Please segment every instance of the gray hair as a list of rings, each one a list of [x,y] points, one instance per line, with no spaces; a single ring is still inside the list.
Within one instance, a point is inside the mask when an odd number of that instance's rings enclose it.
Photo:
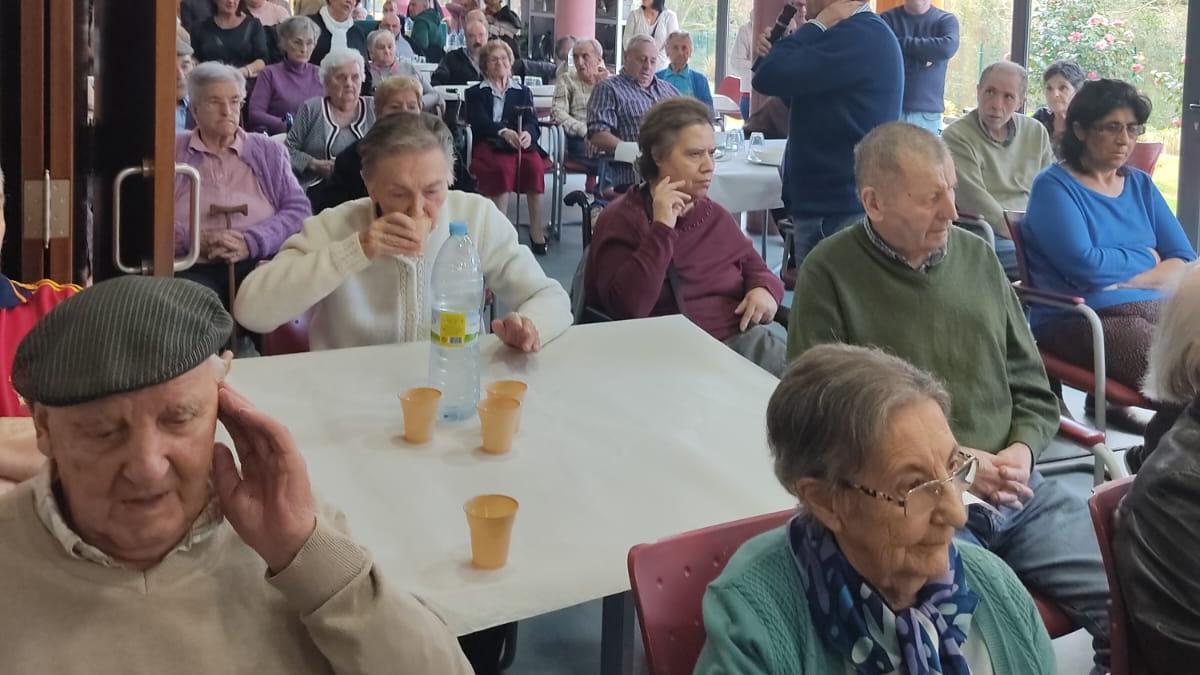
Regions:
[[[188,95],[190,100],[194,102],[200,100],[202,91],[209,86],[224,82],[233,83],[237,88],[240,94],[244,99],[246,92],[246,82],[244,77],[238,69],[223,63],[212,61],[197,64],[188,77]]]
[[[176,53],[177,57],[181,57],[186,56],[191,57],[195,52],[189,43],[181,38],[177,38],[177,48]]]
[[[440,117],[428,113],[391,115],[378,119],[358,144],[363,174],[368,176],[379,160],[407,152],[418,152],[436,148],[441,149],[445,156],[449,173],[448,181],[453,184],[453,172],[455,161],[453,134]]]
[[[949,151],[941,137],[921,127],[905,122],[892,122],[876,127],[854,147],[855,175],[857,187],[860,191],[867,187],[881,188],[900,172],[902,157],[914,156],[939,164],[949,157]]]
[[[1172,297],[1166,302],[1155,328],[1143,390],[1144,394],[1152,400],[1183,405],[1200,395],[1200,268],[1193,265],[1179,283]]]
[[[331,50],[323,59],[319,67],[319,76],[323,85],[328,84],[328,79],[334,70],[349,64],[357,65],[360,75],[365,76],[365,64],[361,53],[354,49],[345,48]]]
[[[629,42],[625,45],[624,53],[627,54],[634,50],[638,45],[647,44],[654,48],[655,52],[659,51],[657,45],[653,39],[648,35],[639,33],[630,38]]]
[[[306,16],[300,16],[290,17],[280,22],[276,28],[280,50],[285,51],[286,44],[292,39],[306,32],[312,37],[314,41],[318,40],[320,35],[320,30],[317,24],[313,20]]]
[[[980,75],[978,84],[982,85],[988,76],[994,72],[1006,72],[1010,74],[1017,74],[1021,80],[1021,91],[1022,97],[1028,93],[1029,77],[1027,69],[1019,64],[1009,61],[1002,60],[993,63],[984,68]]]
[[[931,375],[901,359],[876,349],[835,343],[812,347],[795,360],[783,375],[768,404],[766,419],[769,443],[774,460],[774,471],[781,484],[791,493],[800,478],[815,478],[832,485],[844,480],[852,480],[865,466],[888,433],[896,410],[932,399],[948,417],[950,408],[949,397],[943,385]]]
[[[583,39],[577,40],[573,48],[576,53],[581,45],[586,45],[591,47],[598,59],[603,59],[603,47],[599,41],[591,38],[587,38]]]
[[[665,44],[669,44],[676,40],[682,39],[693,40],[690,32],[683,30],[678,30],[669,34]]]
[[[368,50],[375,48],[377,42],[385,38],[391,41],[394,46],[396,43],[396,36],[387,29],[378,29],[368,34],[367,41]]]

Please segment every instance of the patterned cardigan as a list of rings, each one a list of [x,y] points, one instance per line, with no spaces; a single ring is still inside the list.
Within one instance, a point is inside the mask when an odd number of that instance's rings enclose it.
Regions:
[[[349,125],[338,127],[327,98],[317,97],[305,101],[296,112],[293,125],[286,138],[286,144],[290,157],[291,167],[302,185],[306,187],[319,181],[320,177],[308,168],[313,160],[335,159],[337,154],[365,135],[375,122],[373,97],[360,97],[358,113]]]

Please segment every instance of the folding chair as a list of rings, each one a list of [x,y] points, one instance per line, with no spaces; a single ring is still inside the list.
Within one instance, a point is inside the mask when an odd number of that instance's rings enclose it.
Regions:
[[[1128,477],[1109,482],[1097,487],[1088,501],[1089,509],[1097,538],[1110,589],[1109,619],[1110,623],[1110,663],[1111,675],[1137,675],[1142,669],[1136,665],[1140,662],[1135,642],[1131,637],[1129,618],[1122,595],[1113,545],[1115,534],[1115,514],[1117,508],[1132,486],[1133,478]]]

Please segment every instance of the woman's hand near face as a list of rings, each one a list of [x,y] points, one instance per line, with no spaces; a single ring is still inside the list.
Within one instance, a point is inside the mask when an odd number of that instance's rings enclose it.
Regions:
[[[374,260],[380,257],[398,255],[415,256],[423,253],[425,241],[430,228],[425,219],[419,221],[401,213],[389,213],[373,221],[368,228],[359,234],[360,242],[364,253],[368,259]]]
[[[681,192],[679,188],[684,185],[684,181],[676,181],[672,182],[669,176],[664,176],[652,187],[652,213],[655,220],[673,229],[676,224],[678,218],[686,209],[691,197],[685,193]]]
[[[778,305],[771,293],[764,288],[758,287],[749,291],[735,310],[734,313],[741,316],[740,329],[744,333],[752,324],[769,324],[773,319],[778,309]]]

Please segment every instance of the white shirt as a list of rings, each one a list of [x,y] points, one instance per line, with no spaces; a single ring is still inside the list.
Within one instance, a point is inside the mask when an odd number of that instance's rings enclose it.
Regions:
[[[737,32],[734,46],[729,58],[729,73],[740,78],[740,92],[745,93],[750,93],[751,89],[753,54],[753,28],[751,22],[746,22],[740,26]]]
[[[347,49],[347,33],[354,23],[352,16],[345,21],[341,22],[336,21],[329,12],[326,5],[318,11],[326,27],[330,31],[331,37],[331,43],[330,50],[341,49]]]
[[[624,47],[627,47],[632,37],[639,34],[649,35],[653,40],[658,48],[658,53],[656,70],[660,70],[669,66],[669,59],[666,54],[665,48],[667,40],[671,33],[679,31],[680,27],[677,15],[671,9],[664,9],[659,15],[653,24],[648,24],[640,6],[632,9],[628,16],[624,31]]]

